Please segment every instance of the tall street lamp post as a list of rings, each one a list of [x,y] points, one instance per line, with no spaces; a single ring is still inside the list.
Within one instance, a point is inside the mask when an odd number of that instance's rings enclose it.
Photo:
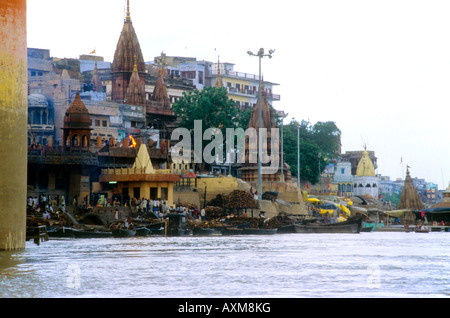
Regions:
[[[261,137],[262,119],[262,90],[261,67],[261,61],[263,57],[267,57],[272,58],[272,54],[276,51],[271,49],[268,54],[264,54],[265,52],[263,48],[260,48],[257,54],[255,54],[250,51],[246,52],[251,56],[259,56],[259,102],[258,125],[258,200],[262,200],[262,176],[261,178],[262,164],[261,160],[262,158],[262,141]]]

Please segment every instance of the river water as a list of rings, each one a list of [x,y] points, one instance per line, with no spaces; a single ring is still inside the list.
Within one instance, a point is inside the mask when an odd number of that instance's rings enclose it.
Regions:
[[[12,252],[0,252],[0,297],[8,297],[85,298],[134,297],[157,298],[276,298],[321,297],[333,298],[388,297],[450,297],[450,232],[434,233],[373,232],[356,234],[292,234],[194,237],[97,238],[93,239],[51,239],[38,245],[28,240],[25,250]]]

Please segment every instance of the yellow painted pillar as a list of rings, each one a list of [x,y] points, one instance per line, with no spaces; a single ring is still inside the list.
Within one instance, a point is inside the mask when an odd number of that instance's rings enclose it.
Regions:
[[[173,193],[173,182],[169,182],[168,185],[168,197],[167,199],[168,203],[167,205],[171,207],[174,206]]]
[[[157,199],[160,199],[161,197],[161,186],[158,182],[157,187]]]
[[[26,226],[27,142],[27,52],[26,29],[26,0],[0,0],[0,152],[1,156],[0,169],[0,250],[17,250],[25,248]]]

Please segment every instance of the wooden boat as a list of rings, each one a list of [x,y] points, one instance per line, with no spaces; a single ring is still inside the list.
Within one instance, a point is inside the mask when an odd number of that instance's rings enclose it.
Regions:
[[[288,225],[284,225],[277,228],[278,229],[277,233],[296,233],[295,228],[295,224],[290,224]]]
[[[230,228],[226,228],[222,229],[222,235],[237,235],[242,234],[244,230],[240,228],[234,227],[228,227]]]
[[[312,223],[296,224],[295,228],[297,233],[360,233],[362,226],[362,217],[359,215],[347,218],[347,221],[335,223],[326,224],[316,223]]]
[[[151,231],[150,235],[165,235],[165,222],[157,222],[159,223],[154,223],[146,224],[146,226],[145,227]]]
[[[112,232],[108,231],[102,231],[88,230],[84,230],[74,229],[72,230],[74,238],[99,238],[110,237],[112,236]]]
[[[216,235],[219,232],[216,232],[214,228],[194,228],[192,229],[193,235],[200,236]]]
[[[373,224],[372,226],[364,226],[361,228],[361,232],[372,232],[374,228]]]
[[[150,228],[146,227],[152,232],[148,234],[153,235],[165,235],[165,229],[164,227],[156,228]]]
[[[278,229],[276,228],[244,228],[242,234],[253,235],[265,235],[276,234]]]
[[[429,233],[430,231],[430,229],[429,228],[426,228],[422,229],[414,229],[414,232],[417,233]]]
[[[47,227],[47,233],[49,237],[56,237],[60,238],[67,237],[74,237],[73,230],[73,228],[64,227],[58,228],[51,227]]]
[[[136,235],[136,230],[120,228],[118,229],[113,229],[112,232],[112,236],[116,238],[133,237]]]
[[[136,232],[135,236],[137,236],[144,237],[149,235],[153,232],[151,230],[145,227],[138,227],[140,228],[136,228]]]

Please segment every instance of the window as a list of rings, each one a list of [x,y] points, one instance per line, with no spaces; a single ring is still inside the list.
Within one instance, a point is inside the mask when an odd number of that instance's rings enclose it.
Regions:
[[[95,126],[100,126],[100,120],[95,120]]]
[[[168,200],[168,188],[162,187],[161,188],[161,199],[164,200]]]
[[[107,121],[106,120],[102,120],[102,125],[103,127],[107,127]]]

